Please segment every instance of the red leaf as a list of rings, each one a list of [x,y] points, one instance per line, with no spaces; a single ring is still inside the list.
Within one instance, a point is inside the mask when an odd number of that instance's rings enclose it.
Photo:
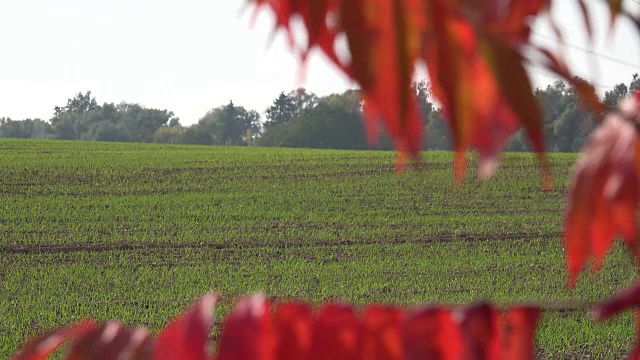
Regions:
[[[372,305],[366,309],[363,316],[364,328],[364,337],[361,354],[361,359],[387,359],[389,360],[405,358],[402,341],[401,332],[401,326],[405,316],[401,310],[391,307],[387,307]]]
[[[593,27],[591,21],[590,16],[585,0],[577,0],[585,26],[587,33],[589,41],[593,41]]]
[[[318,0],[314,1],[300,0],[284,0],[278,1],[256,0],[256,6],[269,6],[276,15],[277,28],[284,27],[293,45],[293,38],[288,19],[295,15],[300,15],[307,30],[308,42],[306,48],[301,49],[301,58],[303,65],[310,50],[317,45],[329,59],[360,85],[363,93],[363,98],[371,110],[366,117],[370,136],[370,141],[374,141],[379,129],[379,120],[383,123],[400,151],[417,157],[421,148],[422,134],[422,124],[414,97],[410,95],[412,78],[415,65],[418,58],[421,41],[423,12],[421,0]],[[342,63],[335,52],[336,37],[342,32],[346,35],[351,57],[350,63]]]
[[[278,307],[274,317],[274,327],[277,340],[276,339],[275,359],[305,359],[310,357],[312,323],[311,310],[308,305],[301,303],[281,303]]]
[[[348,76],[358,82],[363,91],[367,92],[372,90],[374,71],[372,64],[373,49],[377,34],[375,25],[368,15],[369,5],[370,1],[364,0],[354,0],[350,1],[340,1],[340,27],[347,37],[348,47],[350,51],[350,64],[339,64]]]
[[[351,307],[345,305],[333,304],[326,304],[320,310],[313,327],[310,359],[317,360],[321,360],[356,359],[361,352],[363,327],[361,322],[355,316]]]
[[[270,305],[262,295],[254,295],[254,296],[240,300],[235,306],[230,316],[226,321],[223,328],[219,345],[218,360],[236,359],[260,359],[265,360],[274,358],[275,341],[274,336],[273,326],[270,315]]]
[[[399,161],[405,160],[409,154],[417,160],[421,148],[423,124],[410,86],[416,65],[421,60],[426,60],[435,95],[442,104],[453,131],[456,154],[456,179],[462,180],[466,169],[465,151],[471,147],[477,148],[481,157],[480,176],[490,176],[498,163],[498,156],[511,134],[517,130],[519,123],[526,128],[535,149],[542,154],[544,150],[540,114],[533,96],[520,54],[523,44],[528,43],[531,29],[527,18],[538,14],[549,7],[550,0],[477,1],[421,0],[255,0],[255,4],[269,6],[276,15],[278,27],[283,27],[292,40],[289,18],[299,14],[307,30],[308,44],[301,51],[303,64],[310,49],[317,46],[341,69],[360,85],[365,106],[365,116],[369,140],[374,143],[382,124],[400,151]],[[342,34],[346,35],[351,59],[346,63],[338,58],[335,52],[336,39]],[[544,154],[540,156],[546,188],[550,183],[550,172]],[[398,169],[404,169],[404,163],[398,162]]]
[[[607,0],[608,6],[609,4],[610,14],[610,26],[609,31],[612,32],[614,28],[615,24],[615,21],[617,17],[622,11],[622,0]]]
[[[325,53],[333,63],[339,66],[340,62],[335,50],[334,45],[337,34],[337,13],[339,4],[339,0],[317,0],[313,1],[303,0],[298,0],[298,6],[307,30],[307,48],[302,50],[302,63],[304,64],[311,49],[317,46]],[[333,28],[328,24],[333,19]]]
[[[116,321],[109,321],[83,334],[75,339],[67,353],[66,359],[71,360],[94,359],[99,360],[141,358],[147,358],[149,354],[146,352],[151,342],[151,338],[146,330],[140,329],[133,330],[127,329],[120,323]]]
[[[374,85],[370,92],[365,90],[365,100],[370,99],[374,101],[370,102],[379,113],[391,138],[395,141],[399,151],[410,154],[417,158],[421,149],[423,128],[418,109],[416,99],[411,90],[411,84],[415,63],[418,58],[421,43],[419,38],[420,30],[420,18],[415,16],[422,12],[421,2],[414,0],[388,0],[378,2],[379,10],[376,22],[379,26],[377,40],[373,56],[374,66]],[[373,127],[378,123],[374,120]]]
[[[537,323],[540,317],[540,309],[531,307],[517,307],[508,309],[501,319],[502,323],[501,329],[502,359],[512,359],[533,360],[535,357],[535,350],[534,345]]]
[[[518,0],[498,1],[497,0],[480,2],[483,6],[481,10],[483,14],[482,23],[495,34],[499,35],[512,44],[519,44],[528,41],[531,29],[530,23],[527,19],[538,15],[549,8],[550,0]]]
[[[459,327],[453,322],[450,309],[440,308],[430,308],[419,311],[408,318],[403,327],[403,339],[406,358],[415,360],[422,359],[451,360],[462,358],[463,353],[462,338]]]
[[[451,126],[456,154],[455,168],[457,181],[463,180],[466,170],[465,152],[471,147],[477,149],[480,155],[479,174],[481,178],[489,177],[497,167],[499,154],[512,134],[517,130],[520,122],[526,128],[535,149],[540,153],[544,152],[543,132],[538,105],[533,95],[528,77],[522,66],[522,57],[515,46],[528,37],[528,26],[519,24],[510,31],[514,34],[493,33],[487,28],[453,11],[444,0],[429,1],[427,13],[431,15],[426,30],[427,37],[423,53],[432,82],[434,94],[442,104],[446,118]],[[550,173],[546,160],[541,156],[545,189],[550,186]],[[492,1],[482,5],[490,7],[485,15],[492,19],[498,16],[493,14],[499,6]],[[544,7],[539,4],[529,9],[517,2],[522,7],[514,13],[535,13]],[[498,18],[491,21],[502,25],[510,19]]]
[[[474,78],[472,66],[477,60],[476,40],[473,27],[461,17],[451,13],[451,9],[441,0],[436,0],[425,3],[427,13],[430,17],[425,32],[425,43],[423,54],[432,83],[433,94],[442,104],[446,119],[452,130],[454,146],[456,152],[455,169],[455,177],[459,182],[463,179],[466,169],[466,161],[464,153],[469,145],[473,135],[474,109],[473,102],[474,96],[472,87],[466,79]]]
[[[154,359],[211,359],[208,347],[208,338],[213,323],[214,307],[217,300],[217,296],[212,294],[202,296],[195,306],[181,315],[164,329],[154,342],[152,351]]]
[[[622,113],[610,113],[601,125],[591,136],[576,167],[569,194],[570,200],[565,222],[564,239],[570,287],[575,285],[577,274],[582,270],[588,258],[593,257],[593,268],[598,270],[616,235],[621,234],[634,253],[638,256],[638,249],[636,225],[636,214],[639,197],[638,158],[640,154],[640,146],[637,141],[636,128],[628,119],[636,119],[639,115],[639,102],[632,97],[621,105]]]
[[[539,106],[532,92],[532,87],[527,74],[522,64],[523,60],[520,54],[501,39],[489,34],[483,40],[483,52],[492,71],[496,81],[499,93],[498,97],[505,100],[498,100],[493,113],[488,115],[497,124],[492,126],[484,126],[488,131],[493,133],[493,139],[489,133],[482,137],[492,139],[487,143],[477,147],[482,157],[491,163],[497,163],[496,159],[504,143],[517,128],[518,120],[526,130],[534,150],[541,155],[541,170],[544,188],[548,189],[552,187],[551,171],[548,162],[544,156],[545,151],[543,126]],[[494,166],[484,171],[485,177],[490,176],[495,168]],[[497,138],[495,134],[503,134]],[[481,177],[484,172],[480,171]]]
[[[480,304],[460,310],[455,316],[459,317],[459,321],[463,337],[463,342],[466,346],[468,352],[465,357],[468,359],[500,359],[499,320],[496,310],[486,304]]]
[[[628,360],[640,360],[640,344],[636,343],[633,348],[632,351],[627,357]]]
[[[347,37],[352,60],[345,71],[360,84],[367,109],[365,113],[370,141],[375,142],[380,120],[384,125],[391,137],[395,141],[399,151],[418,157],[422,140],[422,122],[418,113],[415,97],[411,93],[411,83],[415,64],[419,55],[421,27],[421,2],[416,0],[354,1],[341,1],[341,25]]]
[[[635,314],[636,337],[636,343],[630,354],[628,355],[627,359],[632,360],[640,360],[640,310],[636,309]]]
[[[73,339],[82,334],[89,331],[95,327],[95,324],[90,320],[85,320],[69,326],[65,326],[52,331],[40,336],[33,338],[26,343],[18,353],[13,356],[12,360],[39,360],[48,359],[51,354],[62,344],[67,341]]]

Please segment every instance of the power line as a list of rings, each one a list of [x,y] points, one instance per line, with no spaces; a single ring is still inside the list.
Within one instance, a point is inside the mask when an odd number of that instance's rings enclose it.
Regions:
[[[558,80],[565,81],[565,79],[557,75],[547,73],[537,70],[529,68],[527,68],[527,71],[536,75],[554,79]],[[605,89],[610,89],[614,88],[613,86],[601,84],[593,82],[589,82],[589,84],[593,85],[593,86]]]
[[[576,50],[584,52],[591,55],[599,57],[603,59],[618,63],[624,65],[640,70],[640,65],[626,61],[604,54],[594,51],[590,49],[578,46],[567,42],[532,30],[531,33],[536,36],[568,47]]]

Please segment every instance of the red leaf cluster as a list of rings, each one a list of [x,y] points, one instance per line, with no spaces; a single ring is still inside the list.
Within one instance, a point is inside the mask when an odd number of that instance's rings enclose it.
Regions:
[[[516,307],[501,311],[487,304],[483,304],[457,309],[438,307],[410,310],[389,306],[371,305],[358,314],[350,305],[327,303],[315,312],[307,303],[287,302],[273,306],[259,294],[239,301],[223,325],[218,348],[217,359],[382,359],[533,359],[535,330],[539,316],[539,308]],[[204,297],[192,308],[176,319],[154,339],[143,329],[132,330],[112,321],[101,324],[83,322],[51,332],[28,342],[20,352],[14,356],[14,360],[47,359],[63,342],[70,341],[67,359],[211,359],[208,340],[213,318],[213,307],[217,297],[210,295]]]
[[[306,27],[308,39],[306,47],[299,49],[303,62],[310,50],[317,47],[336,65],[361,86],[370,138],[374,140],[382,123],[395,142],[402,155],[410,154],[417,158],[421,147],[423,124],[410,86],[417,64],[426,64],[430,76],[434,94],[441,103],[453,133],[456,152],[456,179],[462,180],[466,168],[465,151],[469,148],[476,148],[481,156],[480,177],[489,177],[498,165],[498,155],[513,132],[521,125],[526,129],[533,146],[540,154],[546,180],[549,174],[544,156],[544,143],[540,111],[533,95],[529,79],[523,67],[522,47],[529,42],[530,28],[527,18],[538,15],[549,7],[550,0],[491,0],[487,1],[465,0],[316,0],[253,0],[258,9],[266,7],[273,11],[277,20],[277,28],[283,28],[292,40],[290,20],[298,15]],[[346,35],[350,56],[348,61],[340,60],[335,49],[340,35]]]
[[[634,254],[639,256],[637,236],[636,215],[638,206],[640,178],[640,145],[637,134],[637,127],[640,122],[640,92],[621,103],[619,111],[608,114],[598,129],[592,134],[577,164],[569,193],[570,199],[566,219],[564,239],[568,273],[570,286],[574,286],[578,274],[583,268],[587,260],[592,256],[594,270],[600,267],[616,236],[621,235]]]
[[[64,342],[71,342],[66,355],[66,359],[80,360],[85,359],[174,359],[197,360],[213,359],[209,354],[208,343],[208,337],[213,321],[213,308],[217,297],[213,295],[206,295],[201,298],[193,308],[187,311],[170,324],[157,338],[153,339],[145,329],[131,329],[127,328],[117,321],[111,321],[99,324],[92,321],[82,321],[73,325],[63,327],[35,338],[26,343],[20,351],[14,356],[12,360],[41,360],[48,359]]]
[[[278,305],[273,314],[263,314],[262,317],[272,317],[274,338],[254,338],[265,343],[275,342],[274,358],[283,359],[309,358],[314,359],[523,359],[533,359],[533,341],[540,310],[533,308],[512,308],[504,313],[485,304],[459,309],[435,307],[409,311],[394,307],[371,305],[358,315],[351,307],[339,304],[324,304],[314,316],[307,305],[299,303],[285,303]],[[221,343],[239,344],[223,332]],[[293,324],[302,330],[294,337],[290,335],[295,332]]]

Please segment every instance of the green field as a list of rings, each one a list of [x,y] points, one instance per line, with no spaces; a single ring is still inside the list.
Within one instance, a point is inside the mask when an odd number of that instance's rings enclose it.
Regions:
[[[502,304],[531,302],[553,307],[577,306],[578,310],[554,310],[546,312],[537,338],[541,358],[619,358],[633,341],[633,327],[628,316],[603,325],[592,325],[582,305],[605,297],[634,279],[631,257],[618,246],[600,273],[584,275],[576,290],[565,289],[564,257],[560,238],[568,177],[576,155],[552,155],[556,185],[553,191],[541,192],[537,165],[530,154],[507,154],[495,177],[485,183],[474,180],[474,169],[464,187],[453,186],[451,170],[452,155],[444,152],[425,153],[423,166],[400,175],[394,172],[394,153],[388,152],[181,146],[51,141],[0,140],[0,358],[7,358],[26,338],[41,331],[88,316],[101,320],[118,318],[130,325],[143,325],[155,330],[201,295],[214,289],[225,297],[217,313],[223,317],[237,297],[260,290],[275,299],[296,298],[312,301],[344,300],[360,305],[373,301],[412,306],[425,303],[459,304],[487,300]]]

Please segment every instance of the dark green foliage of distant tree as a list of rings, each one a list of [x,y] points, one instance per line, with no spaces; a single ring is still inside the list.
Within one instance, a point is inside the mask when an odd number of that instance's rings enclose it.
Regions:
[[[358,90],[350,90],[320,98],[302,87],[287,93],[281,92],[273,101],[272,105],[266,109],[264,123],[256,110],[248,110],[231,102],[210,110],[195,124],[185,128],[171,111],[146,108],[136,103],[105,103],[100,106],[90,92],[78,93],[63,106],[56,106],[52,117],[48,123],[39,119],[18,121],[0,117],[0,137],[49,138],[106,141],[124,141],[213,145],[248,145],[347,149],[394,149],[393,144],[384,131],[380,130],[377,144],[370,144],[367,138],[362,114],[363,104]],[[574,89],[560,80],[542,89],[536,89],[535,94],[543,114],[544,132],[548,151],[577,152],[583,147],[594,128],[599,114],[592,114],[583,110]],[[441,112],[434,104],[430,84],[424,80],[411,84],[425,125],[424,150],[452,150],[450,131]],[[604,93],[604,103],[612,108],[640,85],[640,77],[635,73],[629,85],[621,83]],[[515,133],[507,147],[508,151],[530,151],[526,134],[521,130]]]
[[[425,124],[429,122],[429,117],[431,113],[435,110],[434,104],[432,102],[432,94],[430,84],[424,80],[420,80],[420,81],[412,83],[413,90],[416,96],[418,102],[419,110],[423,119],[425,122]]]
[[[315,94],[308,92],[303,87],[288,93],[281,92],[279,96],[274,100],[272,105],[264,111],[266,119],[265,126],[266,127],[285,124],[294,119],[305,110],[313,108],[318,103],[318,98]]]
[[[68,100],[67,105],[63,107],[55,106],[54,115],[51,119],[51,136],[54,138],[72,140],[117,141],[152,142],[155,138],[155,132],[160,128],[168,123],[179,124],[179,120],[171,111],[147,108],[138,104],[124,102],[117,105],[110,103],[105,103],[100,107],[89,91],[85,94],[79,93],[73,98]]]
[[[211,134],[213,143],[219,145],[251,145],[254,140],[254,134],[259,134],[261,129],[260,114],[253,110],[247,110],[241,106],[237,106],[231,101],[226,105],[215,108],[211,110],[203,117],[199,121],[197,125],[200,130]]]
[[[82,92],[77,93],[75,97],[67,100],[67,105],[62,107],[56,106],[54,108],[54,115],[60,115],[66,113],[81,114],[95,109],[99,106],[95,98],[91,96],[91,91],[87,91],[84,95]]]
[[[640,87],[640,75],[639,77],[638,73],[635,73],[629,87],[629,91],[632,92],[636,90],[636,89]]]
[[[299,89],[286,95],[282,93],[274,101],[274,105],[268,109],[266,113],[284,113],[276,110],[278,103],[286,104],[289,98],[291,104],[298,104],[291,113],[291,118],[282,122],[267,121],[263,132],[258,141],[260,146],[299,147],[344,149],[394,149],[394,144],[383,131],[379,128],[379,138],[376,144],[370,144],[366,136],[365,125],[363,121],[363,104],[358,90],[348,90],[340,94],[333,94],[319,98],[303,89]],[[433,105],[430,101],[431,93],[427,83],[422,82],[413,84],[415,93],[418,98],[421,112],[425,118],[433,111]],[[302,101],[295,99],[307,99]]]
[[[138,104],[126,103],[122,103],[116,106],[120,114],[122,114],[121,123],[128,130],[132,137],[132,141],[141,142],[152,142],[154,139],[154,135],[157,130],[171,121],[178,121],[173,112],[165,110],[153,109],[146,108]]]
[[[511,140],[506,149],[506,151],[521,152],[531,151],[527,142],[527,136],[522,128],[513,135]]]
[[[301,102],[295,117],[284,123],[273,124],[265,126],[264,132],[258,141],[259,145],[266,146],[297,147],[345,149],[366,149],[367,145],[362,117],[362,105],[358,90],[349,90],[341,94],[333,94],[319,99],[314,95],[310,94],[305,91],[297,90],[297,94],[303,94],[311,101]]]
[[[195,124],[185,129],[182,135],[182,143],[187,144],[208,145],[212,145],[214,142],[213,135],[198,124]]]
[[[425,144],[425,149],[434,150],[453,150],[453,145],[449,128],[439,111],[433,111],[430,112],[427,118],[427,132]]]
[[[569,97],[570,88],[562,81],[557,81],[552,84],[554,85],[549,85],[544,89],[536,89],[534,93],[543,113],[543,119],[545,139],[548,151],[553,151],[553,146],[556,142],[555,135],[555,123],[557,119],[559,119],[565,108]]]
[[[362,117],[359,91],[349,90],[341,94],[333,94],[319,99],[315,106],[304,108],[293,125],[291,134],[297,141],[299,146],[315,148],[350,149],[367,149],[367,144]]]
[[[159,128],[154,135],[154,142],[158,143],[177,144],[183,143],[184,137],[185,129],[180,126],[164,126]]]
[[[35,138],[35,139],[47,137],[51,130],[50,124],[40,119],[13,120],[9,118],[0,118],[0,137],[15,138]]]
[[[296,113],[296,108],[292,98],[287,95],[282,91],[279,96],[275,99],[270,107],[266,109],[265,114],[266,119],[265,126],[269,127],[272,126],[281,125],[289,122],[295,117]]]
[[[614,109],[620,100],[623,99],[629,95],[629,89],[625,83],[621,83],[616,85],[615,85],[613,89],[605,92],[604,100],[604,104],[610,109]]]

